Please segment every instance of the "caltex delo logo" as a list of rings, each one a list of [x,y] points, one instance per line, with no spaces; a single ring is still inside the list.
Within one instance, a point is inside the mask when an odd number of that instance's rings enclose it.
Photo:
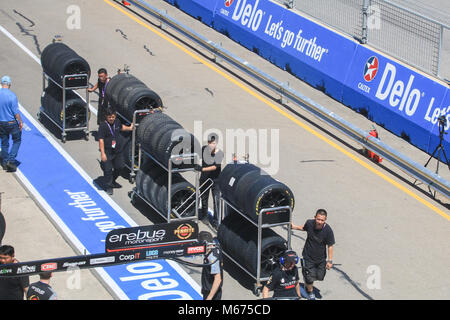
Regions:
[[[372,55],[367,61],[364,68],[364,73],[363,73],[365,81],[369,82],[373,80],[374,79],[376,75],[378,70],[379,64],[377,57],[373,56]]]
[[[225,0],[225,5],[226,7],[230,7],[234,0]]]

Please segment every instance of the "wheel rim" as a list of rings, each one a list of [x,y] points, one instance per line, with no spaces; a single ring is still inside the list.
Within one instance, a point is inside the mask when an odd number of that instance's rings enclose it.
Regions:
[[[85,121],[86,110],[84,108],[80,107],[74,107],[67,110],[66,121],[66,126],[71,128],[78,127],[83,125]]]
[[[271,192],[263,196],[260,203],[260,209],[272,208],[277,207],[286,206],[290,205],[290,202],[288,198],[285,194],[284,192],[278,191],[271,191]]]
[[[266,274],[271,274],[277,264],[279,258],[285,250],[285,248],[281,246],[273,245],[275,246],[271,246],[264,250],[261,254],[261,275]]]
[[[150,109],[154,108],[155,101],[149,97],[142,97],[136,102],[135,106],[135,110],[142,110],[150,108]]]
[[[172,197],[171,205],[172,209],[176,209],[178,213],[180,213],[184,211],[189,205],[189,203],[182,205],[182,204],[194,193],[190,190],[185,189],[175,193]],[[193,216],[194,214],[194,208],[196,208],[192,205],[183,215],[184,216]]]

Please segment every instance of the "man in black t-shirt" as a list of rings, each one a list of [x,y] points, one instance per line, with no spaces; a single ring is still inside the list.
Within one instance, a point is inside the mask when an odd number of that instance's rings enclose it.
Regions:
[[[306,290],[310,300],[314,300],[315,296],[313,292],[313,285],[314,281],[321,281],[325,278],[326,271],[331,269],[333,265],[332,261],[333,257],[333,247],[335,243],[334,234],[330,226],[326,223],[327,213],[325,209],[318,209],[314,218],[314,219],[307,220],[303,226],[299,226],[292,224],[292,230],[299,230],[307,232],[307,237],[302,254],[304,264],[302,268]],[[327,258],[327,252],[328,254],[328,261]]]
[[[105,93],[106,87],[110,79],[108,76],[107,70],[104,68],[100,68],[98,71],[98,79],[97,83],[91,88],[87,91],[92,92],[98,89],[99,93],[98,107],[97,116],[97,125],[98,125],[107,119],[105,113],[107,106],[108,108],[108,102],[106,98],[105,100]]]
[[[0,300],[23,300],[28,288],[29,284],[29,276],[22,276],[20,277],[0,277]],[[3,272],[8,272],[7,269],[2,268],[2,265],[7,264],[17,263],[18,262],[15,256],[15,252],[13,247],[8,245],[4,245],[0,247],[0,269]]]
[[[262,291],[263,298],[268,298],[269,293],[270,289],[274,291],[273,298],[296,298],[301,299],[299,280],[298,269],[296,265],[298,263],[299,259],[297,255],[294,251],[288,250],[283,255],[280,259],[280,266],[274,270],[268,281],[264,287]]]
[[[116,116],[116,112],[112,108],[107,108],[105,112],[106,116],[106,120],[100,123],[98,134],[99,142],[99,147],[101,155],[102,167],[104,174],[104,178],[105,190],[109,195],[113,195],[113,188],[120,188],[121,186],[116,181],[125,164],[123,155],[124,139],[119,131],[129,131],[133,130],[133,124],[125,127]]]
[[[57,296],[56,293],[50,285],[50,280],[52,276],[52,272],[39,272],[40,281],[30,284],[29,288],[27,292],[27,300],[57,300]]]
[[[212,227],[217,227],[219,208],[219,199],[220,193],[217,181],[221,171],[221,165],[223,158],[223,152],[217,148],[218,138],[216,134],[210,134],[208,138],[208,144],[202,147],[202,166],[196,166],[196,170],[201,171],[200,179],[199,180],[200,186],[209,179],[213,180],[213,184],[211,188],[213,199],[214,218],[212,222]],[[208,207],[209,189],[201,195],[201,208],[199,212],[199,220],[203,220],[208,217]],[[200,192],[203,192],[201,187]]]

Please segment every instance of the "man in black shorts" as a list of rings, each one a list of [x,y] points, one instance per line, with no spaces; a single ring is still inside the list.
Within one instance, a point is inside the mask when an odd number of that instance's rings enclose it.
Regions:
[[[313,285],[314,281],[321,281],[325,278],[326,271],[331,269],[333,265],[332,261],[333,257],[333,247],[335,243],[334,234],[330,226],[326,223],[327,213],[325,209],[319,209],[316,213],[314,219],[307,220],[303,226],[299,226],[292,224],[292,230],[299,230],[307,232],[307,238],[302,252],[303,260],[302,272],[304,277],[305,285],[308,296],[310,300],[315,300],[315,295],[313,291]],[[327,252],[328,254],[328,261],[327,258]]]
[[[0,300],[23,300],[28,288],[29,284],[29,276],[21,276],[19,277],[0,277]],[[8,272],[8,269],[4,269],[1,265],[16,263],[19,261],[15,258],[15,251],[13,247],[9,245],[2,245],[0,248],[0,268],[4,272]]]
[[[52,276],[52,272],[39,272],[40,281],[30,284],[29,288],[27,292],[27,300],[57,300],[57,296],[56,293],[50,285],[50,280]]]
[[[263,288],[262,292],[263,298],[268,298],[270,289],[274,291],[273,298],[296,298],[301,299],[299,280],[298,269],[296,265],[299,260],[298,256],[295,251],[287,250],[280,259],[280,264],[279,268],[275,268],[267,283]]]
[[[99,147],[101,155],[102,168],[104,172],[104,183],[106,192],[111,196],[113,193],[113,188],[120,188],[121,186],[116,181],[125,164],[123,155],[124,139],[120,132],[121,131],[129,131],[133,130],[133,124],[126,126],[121,123],[119,119],[117,119],[116,112],[111,108],[107,108],[105,112],[106,116],[106,120],[100,123],[98,134],[99,142]]]

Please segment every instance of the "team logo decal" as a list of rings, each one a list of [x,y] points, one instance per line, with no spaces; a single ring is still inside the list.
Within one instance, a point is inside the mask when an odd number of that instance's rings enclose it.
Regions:
[[[195,230],[191,225],[187,224],[183,224],[179,226],[174,232],[177,237],[184,240],[190,238],[192,234],[193,234]]]
[[[367,60],[367,61],[364,68],[364,77],[365,81],[369,82],[373,80],[374,79],[376,75],[378,70],[379,64],[377,57],[373,56]]]
[[[225,0],[225,5],[226,7],[230,7],[234,0]]]

